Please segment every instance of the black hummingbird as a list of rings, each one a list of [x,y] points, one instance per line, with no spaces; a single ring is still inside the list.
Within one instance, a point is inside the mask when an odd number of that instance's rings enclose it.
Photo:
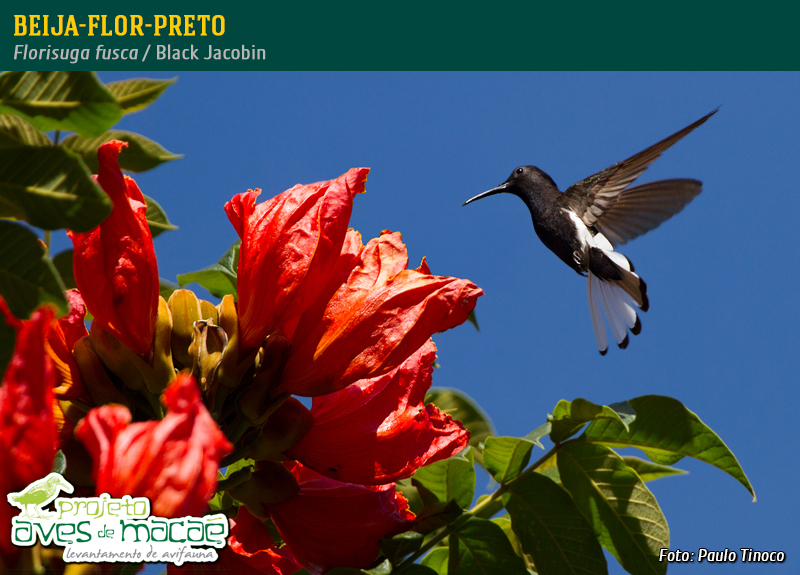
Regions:
[[[468,200],[464,204],[499,193],[511,193],[521,198],[529,208],[536,233],[542,242],[563,261],[578,273],[586,276],[590,311],[599,351],[603,356],[607,352],[608,342],[603,320],[604,313],[618,347],[625,349],[628,344],[628,328],[635,336],[641,332],[641,324],[636,310],[647,311],[649,304],[646,284],[634,271],[634,267],[624,255],[613,249],[651,230],[682,210],[702,189],[701,181],[691,179],[676,179],[662,180],[629,187],[664,151],[709,119],[718,110],[714,110],[694,123],[639,153],[602,171],[572,185],[563,194],[547,173],[534,166],[522,166],[515,169],[505,182]]]

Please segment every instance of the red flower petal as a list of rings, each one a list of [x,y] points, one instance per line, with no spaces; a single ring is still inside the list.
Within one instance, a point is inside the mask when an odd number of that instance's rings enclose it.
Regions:
[[[316,396],[331,393],[361,379],[379,376],[395,368],[427,341],[431,334],[454,327],[465,321],[483,292],[469,280],[431,275],[425,263],[415,270],[407,270],[407,252],[399,234],[386,231],[361,250],[358,261],[346,281],[335,293],[321,315],[315,306],[302,316],[292,338],[292,351],[284,370],[281,386],[283,391],[303,396]]]
[[[163,420],[129,424],[130,414],[126,407],[109,405],[91,410],[76,428],[76,434],[92,455],[94,476],[97,494],[108,492],[113,498],[125,495],[150,497],[153,516],[176,517],[201,514],[215,489],[219,460],[233,448],[211,417],[202,402],[197,384],[191,375],[180,374],[166,390],[162,401],[170,409]]]
[[[22,326],[22,320],[13,315],[7,305],[4,299],[0,296],[0,312],[3,316],[6,324],[14,328],[17,332]]]
[[[261,204],[255,203],[260,190],[239,194],[226,204],[225,209],[241,240],[237,282],[238,292],[239,325],[243,349],[248,350],[257,346],[281,324],[304,312],[317,298],[342,249],[355,195],[363,192],[368,169],[356,168],[333,180],[295,187]]]
[[[45,339],[53,321],[53,311],[47,306],[32,314],[30,321],[20,322],[14,352],[0,386],[0,484],[0,553],[9,558],[15,556],[19,550],[10,544],[11,518],[18,513],[6,500],[6,494],[24,489],[28,484],[45,476],[50,472],[55,451],[56,431],[52,411],[53,395],[52,391],[56,381],[56,374],[52,362],[45,352]]]
[[[293,470],[302,488],[296,497],[270,508],[271,517],[284,540],[291,549],[297,561],[313,575],[321,574],[334,567],[345,566],[361,568],[366,567],[377,557],[379,550],[378,542],[382,537],[404,531],[414,516],[409,510],[406,499],[394,489],[394,484],[370,487],[345,483],[324,477],[295,462]]]
[[[79,369],[76,361],[72,354],[73,347],[77,341],[88,334],[84,321],[86,314],[85,304],[78,290],[68,290],[66,294],[70,307],[70,313],[54,322],[54,328],[49,333],[47,339],[47,350],[54,363],[59,375],[59,381],[54,391],[56,398],[61,399],[84,398],[84,401],[88,401],[88,395],[83,386]]]
[[[67,232],[74,244],[73,266],[77,285],[95,319],[117,338],[137,353],[144,355],[149,353],[152,347],[158,305],[159,285],[157,265],[151,234],[146,219],[146,205],[142,194],[133,179],[123,175],[117,163],[118,154],[127,143],[112,139],[98,148],[99,174],[95,178],[112,200],[114,205],[111,215],[95,229],[85,233]]]
[[[232,573],[239,575],[291,575],[302,568],[295,560],[288,546],[277,548],[263,522],[252,515],[245,506],[240,506],[236,520],[229,519],[231,527],[227,546],[219,551],[219,560],[213,564],[203,563],[186,563],[181,567],[176,567],[172,564],[168,565],[168,574],[198,574],[211,572]]]
[[[417,468],[451,456],[467,446],[469,434],[459,423],[432,405],[423,405],[424,396],[431,385],[436,348],[430,340],[400,366],[388,374],[371,379],[358,381],[337,392],[314,399],[311,412],[314,417],[314,426],[286,455],[326,476],[348,482],[366,485],[382,484],[411,476]]]

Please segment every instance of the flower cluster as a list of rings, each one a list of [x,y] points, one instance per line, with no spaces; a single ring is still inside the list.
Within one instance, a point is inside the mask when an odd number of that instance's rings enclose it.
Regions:
[[[466,446],[469,435],[462,425],[423,400],[431,382],[436,350],[430,335],[464,323],[482,292],[468,280],[432,275],[425,261],[411,270],[400,234],[385,231],[364,245],[359,234],[347,228],[355,196],[363,192],[368,169],[352,169],[337,179],[296,187],[258,204],[259,190],[239,194],[224,206],[241,239],[236,293],[213,305],[187,290],[176,290],[167,301],[160,296],[157,264],[146,216],[146,201],[133,180],[121,173],[116,160],[124,142],[112,141],[100,146],[98,182],[114,202],[112,216],[88,233],[72,233],[76,290],[69,293],[70,313],[57,321],[46,308],[23,322],[2,310],[18,334],[13,358],[0,387],[0,460],[0,496],[47,474],[57,448],[66,455],[68,478],[80,491],[150,497],[154,515],[173,517],[223,511],[232,519],[229,542],[215,567],[255,573],[292,573],[302,567],[316,575],[338,566],[367,567],[378,557],[380,538],[407,530],[414,517],[393,482],[411,476],[417,468],[451,456]],[[10,506],[0,512],[0,564],[14,564],[16,550],[8,544]],[[313,397],[310,409],[291,395]],[[236,463],[223,481],[217,469]],[[84,327],[87,310],[93,317],[90,332]]]

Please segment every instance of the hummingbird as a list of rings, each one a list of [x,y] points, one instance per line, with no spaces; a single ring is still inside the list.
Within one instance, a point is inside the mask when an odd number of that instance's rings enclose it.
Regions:
[[[650,147],[574,184],[562,193],[551,177],[536,166],[518,166],[503,183],[467,200],[463,205],[500,193],[510,193],[522,199],[530,210],[535,232],[544,245],[577,273],[586,277],[590,314],[599,351],[604,356],[608,349],[608,340],[603,315],[619,348],[625,349],[629,344],[628,330],[636,336],[641,332],[641,324],[637,311],[646,312],[649,307],[646,283],[635,272],[633,264],[615,248],[655,228],[679,212],[703,190],[701,182],[694,179],[667,179],[631,186],[636,179],[666,150],[708,120],[719,109],[715,109],[692,124]]]

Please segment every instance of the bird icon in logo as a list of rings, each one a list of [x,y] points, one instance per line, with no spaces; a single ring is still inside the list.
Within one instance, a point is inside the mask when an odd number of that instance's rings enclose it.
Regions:
[[[35,517],[40,518],[46,518],[47,514],[43,515],[43,507],[50,503],[58,494],[60,489],[70,493],[74,492],[73,486],[69,483],[58,473],[52,472],[44,478],[33,482],[20,492],[16,493],[9,493],[7,496],[8,503],[22,510],[24,514],[27,518],[32,518],[31,512],[35,512]]]
[[[667,149],[708,120],[717,109],[692,124],[637,154],[572,185],[563,194],[549,175],[534,166],[522,166],[515,169],[505,182],[466,201],[464,205],[498,193],[509,193],[520,197],[529,208],[536,234],[544,244],[577,273],[586,277],[590,312],[599,351],[604,356],[608,348],[607,332],[603,322],[604,315],[618,347],[625,349],[629,343],[628,330],[636,336],[641,332],[641,323],[636,310],[646,312],[649,306],[646,283],[635,273],[631,262],[615,248],[655,228],[682,210],[702,189],[701,181],[691,179],[668,179],[631,186],[634,181]]]

